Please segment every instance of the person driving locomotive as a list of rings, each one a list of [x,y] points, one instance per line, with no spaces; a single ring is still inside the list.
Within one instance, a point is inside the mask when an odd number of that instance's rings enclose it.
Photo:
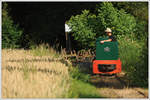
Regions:
[[[109,28],[108,27],[105,31],[107,35],[109,38],[108,40],[103,40],[99,42],[102,44],[105,42],[117,41],[116,40],[116,39],[112,34],[112,30]]]

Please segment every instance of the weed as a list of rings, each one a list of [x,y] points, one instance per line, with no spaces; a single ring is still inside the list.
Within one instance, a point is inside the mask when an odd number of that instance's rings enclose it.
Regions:
[[[86,83],[82,81],[74,79],[72,79],[72,83],[70,87],[70,89],[68,93],[69,93],[68,96],[68,98],[102,98],[102,96],[100,96],[96,88],[88,83]]]
[[[31,68],[32,69],[30,69],[33,74],[36,74],[37,73],[37,69],[36,66],[32,65],[34,64],[32,62]]]
[[[23,71],[23,75],[24,79],[28,79],[29,77],[29,70],[28,66],[27,61],[25,58],[22,65]]]
[[[119,48],[120,58],[122,62],[122,69],[126,72],[127,76],[126,74],[128,81],[129,79],[130,86],[131,84],[135,86],[135,85],[138,86],[148,86],[148,68],[147,61],[148,57],[147,56],[148,52],[149,51],[145,50],[142,49],[147,47],[144,45],[144,41],[139,41],[130,36],[124,36],[120,37],[118,41],[119,41]],[[143,52],[144,50],[144,54]]]
[[[89,83],[88,83],[90,79],[90,75],[80,72],[79,68],[78,66],[74,67],[70,66],[72,67],[69,67],[69,71],[71,78],[71,84],[70,88],[68,92],[68,98],[99,98],[101,97],[97,91],[95,86],[94,86]]]
[[[85,74],[80,72],[78,67],[70,67],[70,75],[73,79],[80,80],[84,82],[89,82],[90,76],[91,75]]]
[[[41,56],[39,57],[44,56],[50,56],[54,58],[58,58],[60,54],[57,52],[55,51],[57,50],[53,50],[55,49],[51,47],[50,48],[48,44],[42,44],[36,47],[33,47],[31,51],[31,53],[35,56]]]

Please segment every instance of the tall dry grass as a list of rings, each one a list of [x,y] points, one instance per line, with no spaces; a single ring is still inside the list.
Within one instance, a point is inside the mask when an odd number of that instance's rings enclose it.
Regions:
[[[57,59],[56,59],[54,55],[52,56],[37,56],[34,54],[32,53],[35,51],[31,50],[17,50],[7,49],[3,49],[2,52],[2,98],[64,98],[67,93],[69,89],[69,85],[70,83],[69,79],[68,68],[61,60]],[[45,52],[49,52],[52,54],[56,53],[57,52],[47,51]]]

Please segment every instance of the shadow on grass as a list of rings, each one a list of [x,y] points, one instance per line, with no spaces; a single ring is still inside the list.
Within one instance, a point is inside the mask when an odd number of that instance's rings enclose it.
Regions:
[[[85,94],[81,94],[80,93],[79,98],[106,98],[101,96],[96,95],[92,95],[88,94],[87,95]]]
[[[60,61],[60,59],[49,58],[45,59],[47,58],[34,58],[32,59],[19,59],[7,60],[7,62],[25,62],[23,61],[30,62],[49,62]]]
[[[50,74],[60,75],[63,73],[59,72],[55,71],[56,70],[51,70],[47,68],[36,68],[38,69],[34,68],[21,68],[23,67],[19,68],[21,67],[11,66],[7,66],[3,68],[2,69],[2,70],[5,69],[9,71],[10,72],[17,70],[18,71],[24,71],[25,70],[27,72],[40,72]]]

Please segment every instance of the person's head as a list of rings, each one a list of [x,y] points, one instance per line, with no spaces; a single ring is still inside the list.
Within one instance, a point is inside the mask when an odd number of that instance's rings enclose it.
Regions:
[[[105,33],[109,36],[111,36],[113,34],[110,32]]]
[[[110,28],[107,28],[105,31],[108,36],[111,36],[112,34],[112,32]]]

